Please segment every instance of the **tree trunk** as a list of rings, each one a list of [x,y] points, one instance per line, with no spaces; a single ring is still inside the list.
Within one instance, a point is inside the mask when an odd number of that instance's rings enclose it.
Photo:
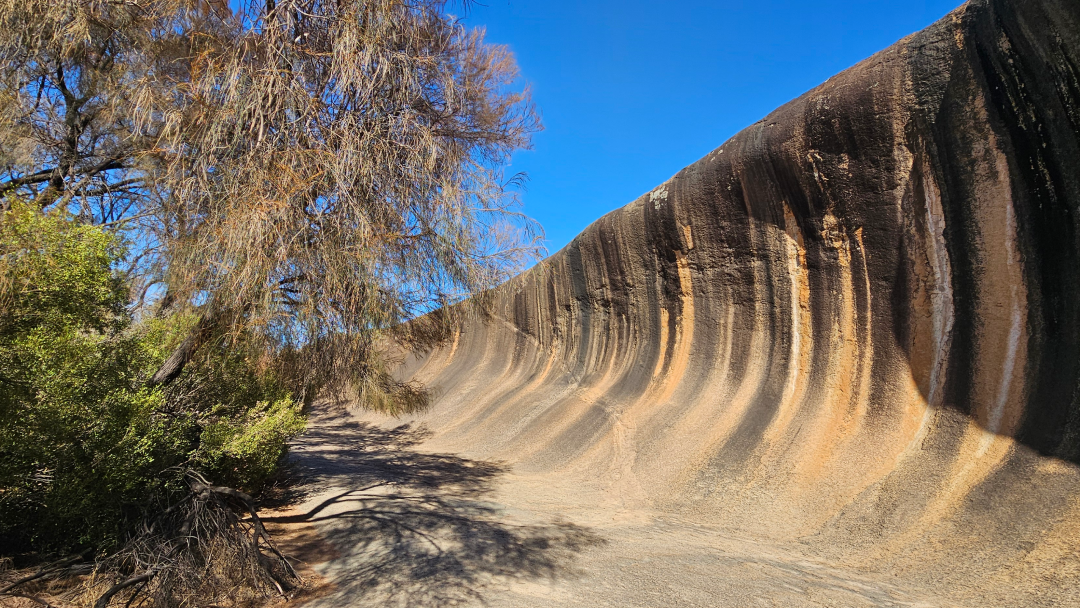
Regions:
[[[169,384],[178,377],[198,349],[206,340],[210,333],[211,325],[206,316],[201,316],[186,338],[173,352],[151,378],[148,383],[151,387]]]

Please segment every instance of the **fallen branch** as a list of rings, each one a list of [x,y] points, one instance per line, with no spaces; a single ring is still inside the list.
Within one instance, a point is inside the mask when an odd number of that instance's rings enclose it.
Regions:
[[[233,488],[213,485],[197,471],[185,471],[191,493],[143,524],[143,531],[129,540],[124,547],[98,563],[94,580],[88,583],[97,599],[93,608],[105,608],[121,594],[130,606],[149,602],[154,606],[188,605],[195,599],[198,605],[209,605],[221,598],[235,599],[235,594],[240,591],[265,597],[277,594],[284,596],[303,580],[288,560],[274,545],[261,519],[251,496]]]
[[[11,583],[2,589],[0,589],[0,595],[16,595],[9,592],[13,589],[26,583],[72,568],[78,561],[82,559],[83,555],[74,556],[55,562],[40,567],[38,571],[31,575],[26,576]]]
[[[107,608],[109,602],[116,594],[124,589],[137,584],[149,581],[157,572],[157,570],[151,570],[140,575],[134,576],[114,585],[103,594],[95,603],[93,608]]]
[[[250,515],[254,530],[252,540],[252,550],[259,555],[259,541],[263,540],[270,551],[278,558],[288,574],[299,581],[301,578],[286,557],[274,546],[264,525],[255,508],[253,499],[248,494],[223,486],[213,486],[200,482],[196,482],[191,485],[193,491],[203,494],[213,493],[229,497],[241,502],[245,507]],[[284,597],[285,591],[280,580],[273,573],[271,569],[267,570],[280,594]]]

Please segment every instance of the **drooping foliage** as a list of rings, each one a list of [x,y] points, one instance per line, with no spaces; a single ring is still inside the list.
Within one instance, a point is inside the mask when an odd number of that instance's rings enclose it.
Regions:
[[[501,170],[515,149],[526,147],[539,122],[526,90],[514,88],[518,74],[511,54],[449,16],[446,0],[244,0],[236,4],[198,0],[0,0],[0,191],[15,192],[45,208],[64,205],[89,221],[113,224],[131,233],[132,277],[142,294],[166,294],[160,304],[201,318],[192,342],[155,380],[169,383],[209,335],[240,336],[268,353],[290,352],[288,373],[297,391],[378,372],[372,347],[388,334],[415,343],[438,335],[440,324],[400,322],[492,287],[538,252],[537,227],[515,211],[511,183]]]
[[[422,386],[397,382],[384,347],[394,339],[414,348],[443,338],[466,306],[448,306],[482,294],[539,253],[539,227],[518,212],[514,193],[522,178],[502,173],[513,151],[527,147],[540,121],[509,52],[463,26],[440,0],[0,0],[0,367],[0,541],[6,549],[62,552],[90,547],[112,553],[98,564],[99,597],[149,598],[162,607],[206,595],[203,575],[216,563],[231,563],[221,588],[256,592],[284,584],[266,559],[275,552],[257,521],[250,495],[276,471],[288,438],[303,429],[302,406],[333,390],[394,414],[422,408],[429,399]]]

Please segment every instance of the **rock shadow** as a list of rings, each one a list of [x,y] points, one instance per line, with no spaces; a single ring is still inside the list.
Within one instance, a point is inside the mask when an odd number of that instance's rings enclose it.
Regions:
[[[391,429],[354,421],[343,415],[321,417],[293,448],[298,467],[306,471],[315,491],[329,496],[302,514],[265,518],[276,523],[310,522],[317,524],[321,534],[341,555],[330,562],[323,573],[335,587],[331,595],[312,605],[447,606],[484,602],[486,592],[518,580],[553,580],[574,574],[573,561],[581,551],[605,541],[585,527],[561,521],[538,524],[512,524],[500,505],[486,500],[496,482],[509,468],[503,463],[469,460],[455,455],[424,453],[415,448],[432,433],[407,424]]]

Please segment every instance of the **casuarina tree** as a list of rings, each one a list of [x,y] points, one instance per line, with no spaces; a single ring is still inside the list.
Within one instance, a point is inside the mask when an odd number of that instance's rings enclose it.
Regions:
[[[482,31],[464,28],[444,0],[249,0],[235,3],[194,0],[0,0],[0,192],[16,194],[43,207],[67,206],[84,219],[130,232],[135,251],[129,270],[143,302],[148,296],[166,311],[196,311],[202,321],[152,381],[169,383],[205,342],[252,330],[268,352],[288,352],[300,386],[322,385],[377,372],[372,347],[388,330],[407,340],[430,336],[431,324],[401,322],[472,295],[500,281],[538,251],[537,226],[516,211],[513,193],[521,178],[502,173],[511,153],[528,145],[540,122],[507,48],[485,43]]]
[[[289,575],[287,563],[262,555],[264,535],[248,496],[212,476],[252,470],[235,480],[264,479],[268,467],[264,453],[237,456],[262,427],[277,429],[268,445],[278,446],[295,425],[287,410],[260,400],[263,392],[284,403],[307,402],[326,391],[358,390],[373,405],[397,411],[425,404],[422,388],[393,381],[379,350],[392,339],[416,347],[442,338],[460,304],[503,280],[540,252],[539,227],[518,211],[515,193],[524,178],[503,173],[513,152],[526,147],[541,124],[511,54],[450,14],[469,6],[429,0],[0,0],[0,221],[37,225],[26,213],[48,214],[55,234],[66,234],[65,220],[112,233],[127,253],[112,257],[114,282],[127,290],[125,311],[111,315],[168,326],[174,338],[153,367],[122,371],[113,357],[110,371],[132,395],[148,395],[120,423],[165,424],[188,453],[168,470],[185,478],[188,495],[170,505],[167,492],[142,503],[162,506],[104,565],[115,585],[104,587],[103,602],[140,589],[166,603],[200,587],[192,573],[213,556],[208,547],[231,547],[237,571],[262,572],[259,584],[281,586]],[[13,240],[2,261],[13,280],[0,283],[0,302],[25,304],[23,259],[31,241]],[[119,329],[77,329],[108,350],[135,331],[128,324]],[[45,466],[26,461],[33,476],[18,483],[52,483]],[[241,400],[222,393],[233,384],[251,392]],[[21,398],[0,415],[8,416],[30,401]],[[146,453],[140,462],[153,471],[157,456]],[[123,526],[109,537],[123,540]],[[180,434],[177,419],[191,427]]]

